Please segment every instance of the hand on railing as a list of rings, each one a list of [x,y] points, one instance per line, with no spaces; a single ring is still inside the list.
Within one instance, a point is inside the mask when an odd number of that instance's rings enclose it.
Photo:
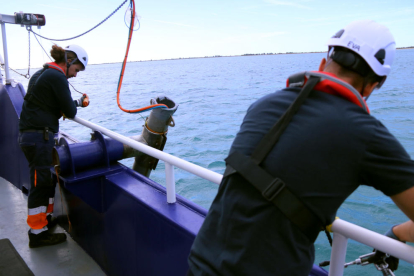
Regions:
[[[377,269],[383,273],[383,275],[394,275],[393,271],[397,270],[399,263],[399,259],[383,252],[375,249],[372,253],[360,256],[359,258],[352,262],[345,264],[344,267],[351,265],[357,264],[362,266],[370,264],[374,264]],[[396,235],[394,234],[393,230],[394,224],[385,234],[385,236],[400,241]]]
[[[394,272],[398,267],[399,259],[396,258],[382,252],[374,250],[374,252],[361,256],[355,260],[351,262],[344,264],[344,268],[353,265],[359,265],[363,266],[371,264],[374,264],[377,270],[382,272],[384,276],[395,276]],[[321,267],[325,266],[330,265],[330,261],[326,261],[319,264]]]
[[[382,272],[384,276],[394,276],[396,275],[392,272],[397,269],[399,260],[380,251],[374,251],[374,252],[364,255],[361,256],[353,262],[347,263],[344,266],[345,268],[351,265],[355,265],[355,264],[363,266],[371,264],[374,264],[377,270]],[[396,264],[395,262],[396,259]]]
[[[378,270],[382,270],[379,268],[387,268],[392,271],[393,271],[397,270],[399,263],[399,259],[383,252],[374,249],[374,253],[375,253],[373,262],[377,268]],[[393,229],[396,225],[393,225],[384,235],[390,238],[400,241],[398,237],[394,234]],[[391,273],[392,274],[383,274],[386,275],[395,275]]]
[[[374,256],[374,260],[373,262],[379,271],[380,270],[379,267],[386,267],[391,270],[392,271],[394,271],[398,269],[399,261],[399,259],[392,256],[390,256],[390,255],[380,251],[374,250],[375,255]],[[389,274],[392,275],[394,274]]]

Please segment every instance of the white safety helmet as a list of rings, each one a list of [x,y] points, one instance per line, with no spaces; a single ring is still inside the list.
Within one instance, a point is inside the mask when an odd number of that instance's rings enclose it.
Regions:
[[[390,72],[392,63],[394,59],[396,48],[395,40],[388,28],[371,20],[361,20],[352,22],[343,29],[337,32],[333,37],[329,39],[327,43],[330,48],[336,46],[344,47],[356,53],[363,58],[374,72],[379,76],[387,76]]]
[[[76,54],[78,60],[82,63],[84,67],[83,70],[85,70],[88,63],[88,56],[85,50],[81,47],[77,45],[69,45],[65,47],[64,50],[68,52],[72,52]],[[70,64],[72,64],[77,60],[75,60]]]

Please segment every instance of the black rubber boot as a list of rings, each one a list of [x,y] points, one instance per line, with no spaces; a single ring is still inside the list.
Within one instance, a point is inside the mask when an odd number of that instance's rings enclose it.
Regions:
[[[47,226],[48,230],[51,231],[58,223],[58,218],[54,218],[50,215],[48,215],[47,218],[48,223]]]
[[[31,234],[29,229],[29,246],[30,248],[34,248],[46,246],[55,245],[63,242],[66,241],[66,236],[64,233],[60,233],[52,234],[48,232],[50,231],[44,231],[39,234]]]

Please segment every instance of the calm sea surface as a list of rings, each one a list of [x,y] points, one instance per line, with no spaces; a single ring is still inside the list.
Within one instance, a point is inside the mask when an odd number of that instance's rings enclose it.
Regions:
[[[176,126],[169,130],[167,143],[163,151],[222,174],[225,167],[224,159],[238,130],[247,109],[254,101],[285,86],[286,79],[289,75],[306,70],[317,70],[320,60],[326,55],[321,53],[306,54],[230,57],[138,62],[128,63],[121,92],[121,103],[124,108],[134,109],[148,105],[151,98],[161,95],[166,95],[180,105],[174,116]],[[381,120],[400,141],[412,157],[414,156],[414,132],[413,128],[414,110],[414,49],[398,50],[392,72],[382,89],[373,93],[368,102],[372,115]],[[78,77],[70,80],[74,87],[90,96],[91,104],[88,108],[79,109],[78,116],[126,136],[133,136],[141,133],[144,118],[150,113],[130,114],[122,112],[116,104],[116,91],[121,64],[88,65],[87,71],[79,73]],[[362,186],[344,203],[338,213],[340,218],[383,234],[390,226],[407,220],[406,216],[396,207],[390,199],[372,188]],[[218,189],[218,185],[199,178],[175,167],[176,189],[177,193],[208,209]],[[91,130],[67,120],[60,124],[62,130],[82,141],[89,140]],[[329,259],[330,247],[325,235],[321,234],[316,243],[316,263]],[[350,240],[348,245],[347,262],[373,250]],[[363,267],[356,267],[345,268],[345,275],[380,275],[373,266]],[[152,179],[164,185],[164,163],[160,162],[157,169],[151,175]],[[397,275],[414,275],[414,267],[401,260]],[[27,80],[12,72],[12,76],[27,88]],[[128,166],[132,166],[133,159],[121,161]],[[79,98],[79,94],[73,91],[72,98]],[[37,70],[31,69],[31,75]]]

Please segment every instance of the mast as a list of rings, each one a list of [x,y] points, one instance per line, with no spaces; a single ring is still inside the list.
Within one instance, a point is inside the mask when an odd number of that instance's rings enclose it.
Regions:
[[[10,15],[0,14],[0,20],[2,35],[3,46],[4,58],[4,65],[5,77],[6,85],[11,83],[9,68],[7,42],[5,23],[14,24],[19,24],[23,27],[26,26],[27,31],[30,31],[32,25],[36,25],[40,30],[40,27],[45,25],[46,20],[44,15],[19,12],[14,14],[15,15]]]

